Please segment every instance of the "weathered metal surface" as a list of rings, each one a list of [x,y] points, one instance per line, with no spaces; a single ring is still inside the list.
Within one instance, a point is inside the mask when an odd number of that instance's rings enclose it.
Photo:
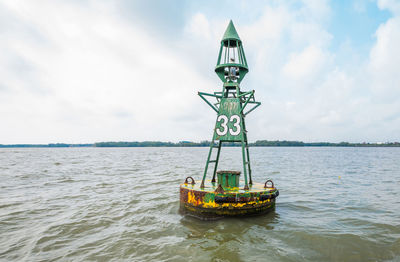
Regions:
[[[242,141],[243,137],[243,132],[244,132],[242,124],[244,120],[241,113],[241,107],[239,98],[222,98],[220,105],[214,133],[214,140],[219,140],[223,141],[234,142],[234,141],[238,142]]]
[[[239,187],[239,182],[240,172],[236,171],[218,171],[217,174],[217,183],[223,187],[224,189],[228,189],[236,187]]]
[[[206,186],[202,189],[197,183],[194,185],[186,183],[180,185],[180,201],[181,211],[191,215],[205,219],[214,219],[229,216],[237,216],[261,214],[272,210],[275,206],[275,199],[280,192],[275,188],[264,189],[262,184],[256,183],[251,186],[248,191],[243,190],[237,187],[222,192],[218,192],[218,187],[217,183],[211,183],[211,181],[207,181]]]
[[[201,92],[197,93],[217,114],[216,122],[202,179],[196,183],[192,178],[187,178],[180,188],[180,196],[181,210],[203,218],[257,214],[271,210],[275,205],[275,199],[279,193],[272,183],[258,184],[252,181],[249,149],[245,121],[245,117],[262,103],[255,101],[254,90],[245,92],[241,91],[240,84],[248,71],[248,67],[241,40],[231,20],[222,40],[215,71],[223,83],[222,91],[211,94]],[[242,154],[243,175],[244,181],[239,180],[240,172],[234,171],[221,171],[217,173],[222,144],[226,142],[240,142]],[[207,173],[210,164],[214,164],[211,181],[206,182]],[[207,99],[211,98],[217,99],[214,103]],[[217,149],[217,154],[212,154],[213,149]],[[214,155],[214,160],[210,157]]]

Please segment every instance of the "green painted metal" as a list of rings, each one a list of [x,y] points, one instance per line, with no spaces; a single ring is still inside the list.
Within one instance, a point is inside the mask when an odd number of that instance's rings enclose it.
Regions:
[[[224,188],[222,189],[228,190],[232,188],[239,187],[239,182],[240,172],[234,171],[218,171],[217,173],[218,181],[217,179],[218,184],[222,186]]]
[[[249,185],[253,185],[251,174],[251,168],[246,126],[245,123],[245,116],[258,107],[262,103],[255,101],[254,91],[241,92],[240,84],[248,70],[247,61],[243,50],[242,43],[231,20],[222,39],[217,65],[215,71],[219,77],[223,82],[223,87],[221,92],[215,92],[211,94],[200,92],[198,94],[217,114],[216,122],[212,140],[210,147],[200,188],[204,188],[204,184],[210,164],[214,164],[214,166],[211,183],[215,183],[216,174],[222,145],[225,142],[239,142],[241,145],[243,166],[244,186],[244,190],[249,190]],[[218,184],[228,182],[228,185],[233,185],[231,180],[233,176],[225,181],[223,177],[218,177]],[[211,97],[217,100],[216,104],[211,103],[206,97]],[[212,159],[212,153],[215,148],[217,150],[215,159]],[[243,111],[250,105],[254,106],[246,112]],[[239,181],[239,175],[237,175],[237,181]]]
[[[215,71],[220,79],[224,82],[231,82],[240,83],[248,71],[248,67],[243,48],[242,43],[238,34],[231,19],[227,28],[221,41],[221,45],[216,66]]]
[[[198,92],[198,95],[211,107],[214,111],[218,113],[218,109],[205,98],[204,96],[211,96],[219,98],[218,97],[218,96],[211,94],[204,93],[202,92]]]
[[[238,34],[232,21],[231,19],[226,30],[223,36],[222,41],[227,40],[239,40],[240,42],[240,38]]]
[[[214,169],[213,174],[212,182],[215,183],[215,175],[217,171],[219,160],[221,150],[222,142],[223,141],[219,141],[218,146],[216,147],[214,146],[213,148],[217,148],[217,152],[216,161],[214,165]]]
[[[228,141],[233,142],[241,142],[243,135],[243,130],[241,124],[244,120],[241,111],[241,103],[239,98],[222,98],[219,107],[218,115],[216,125],[214,132],[214,140]]]

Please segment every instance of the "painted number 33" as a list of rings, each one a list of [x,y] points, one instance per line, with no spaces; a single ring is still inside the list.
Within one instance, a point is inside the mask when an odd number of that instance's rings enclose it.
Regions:
[[[240,123],[240,119],[239,115],[232,115],[229,120],[233,125],[233,128],[228,128],[227,123],[228,125],[228,117],[225,115],[219,115],[217,119],[217,122],[220,122],[220,128],[218,128],[217,127],[216,132],[219,136],[223,136],[227,134],[228,130],[229,130],[230,135],[235,136],[237,136],[241,131]]]

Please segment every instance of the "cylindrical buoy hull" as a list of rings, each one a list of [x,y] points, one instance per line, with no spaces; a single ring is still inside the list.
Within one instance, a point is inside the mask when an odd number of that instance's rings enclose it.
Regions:
[[[218,186],[216,183],[206,182],[204,188],[200,188],[200,181],[193,183],[186,183],[180,185],[180,209],[182,213],[197,217],[201,219],[208,220],[216,219],[224,217],[245,216],[263,214],[274,209],[275,207],[275,198],[279,195],[279,191],[275,188],[264,188],[264,184],[255,183],[250,186],[249,190],[245,190],[238,188],[231,188],[228,190],[218,190]]]

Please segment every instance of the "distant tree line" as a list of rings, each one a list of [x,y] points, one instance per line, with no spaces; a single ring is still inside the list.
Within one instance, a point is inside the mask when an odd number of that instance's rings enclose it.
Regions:
[[[94,143],[93,146],[96,147],[196,147],[209,146],[211,142],[207,141],[196,142],[186,141],[181,141],[177,143],[169,142],[152,141],[134,142],[124,142],[120,141],[122,142],[102,142]]]
[[[287,140],[279,141],[280,140],[274,141],[263,140],[259,140],[253,143],[250,143],[250,146],[259,146],[263,147],[268,146],[275,146],[282,147],[280,146],[299,147],[354,147],[400,147],[400,143],[398,142],[376,143],[365,143],[367,142],[360,143],[356,143],[342,142],[338,143],[322,142],[312,142],[290,141],[285,141]]]
[[[94,145],[92,144],[76,144],[58,143],[51,143],[49,144],[11,144],[3,145],[5,144],[0,144],[0,148],[54,148],[61,147],[59,148],[72,147],[90,147]]]
[[[285,141],[287,140],[279,141],[258,140],[253,143],[249,143],[249,146],[258,147],[400,147],[400,142],[375,143],[356,143],[342,142],[338,143],[322,142],[313,142],[291,141]],[[210,146],[211,142],[209,141],[194,142],[190,141],[181,141],[177,143],[170,142],[148,141],[142,142],[102,142],[93,144],[96,147],[206,147]],[[224,142],[223,146],[233,147],[237,146],[241,146],[241,142]]]
[[[100,142],[92,144],[72,144],[62,143],[40,144],[14,144],[4,145],[0,144],[0,148],[54,148],[77,147],[207,147],[212,143],[209,141],[194,142],[190,141],[181,141],[176,143],[172,142],[150,141],[146,141],[140,142],[136,141],[132,142],[122,142]],[[249,146],[258,147],[400,147],[400,142],[373,143],[356,143],[342,142],[338,143],[322,142],[310,142],[278,140],[274,141],[263,140],[259,140],[253,143],[249,143]],[[224,142],[223,146],[235,147],[236,146],[241,146],[241,143],[237,142]]]
[[[181,141],[177,143],[169,142],[149,141],[146,141],[142,142],[103,142],[95,143],[94,146],[97,147],[209,147],[211,143],[211,141],[192,142],[193,141]],[[241,146],[241,142],[224,142],[223,145],[228,147]],[[217,143],[214,144],[217,145]]]

